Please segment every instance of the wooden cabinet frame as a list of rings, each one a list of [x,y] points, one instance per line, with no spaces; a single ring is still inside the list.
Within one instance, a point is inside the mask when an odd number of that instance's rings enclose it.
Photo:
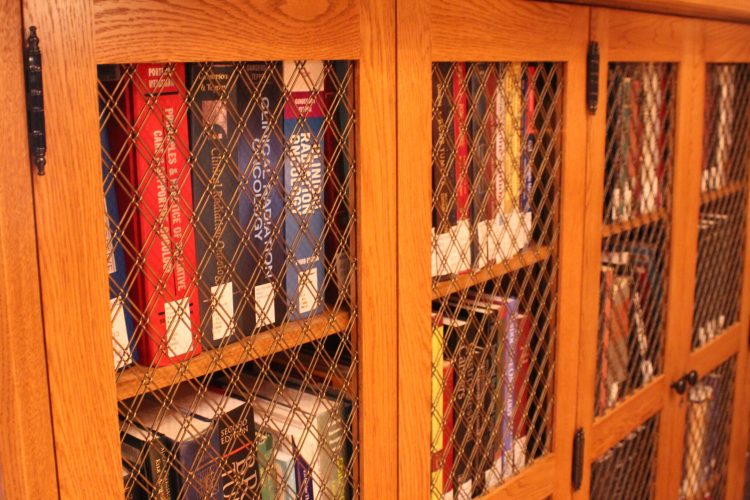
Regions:
[[[562,5],[501,0],[488,5],[480,1],[398,0],[398,16],[398,212],[399,386],[399,496],[404,499],[427,498],[430,490],[430,343],[431,279],[430,274],[432,174],[431,169],[431,66],[433,61],[547,61],[564,63],[563,130],[563,153],[561,175],[557,326],[554,384],[554,410],[551,452],[489,494],[487,498],[513,496],[539,498],[554,494],[563,498],[569,495],[571,458],[575,419],[575,383],[578,366],[577,350],[579,327],[581,250],[583,206],[580,188],[584,183],[585,145],[585,64],[588,35],[588,9]]]
[[[38,26],[43,53],[48,154],[47,176],[34,178],[39,258],[56,459],[62,498],[122,498],[116,399],[110,344],[104,247],[101,243],[102,195],[97,100],[97,64],[109,63],[297,59],[347,59],[358,61],[356,99],[358,116],[357,155],[359,173],[356,183],[358,226],[359,374],[360,482],[364,496],[396,497],[396,348],[396,217],[395,80],[395,11],[391,3],[371,0],[345,0],[275,3],[234,0],[218,4],[204,0],[192,0],[175,5],[156,1],[83,0],[64,4],[35,0],[25,1],[24,26]]]

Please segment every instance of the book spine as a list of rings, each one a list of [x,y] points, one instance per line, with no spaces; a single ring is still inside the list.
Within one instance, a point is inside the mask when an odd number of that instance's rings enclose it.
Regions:
[[[127,276],[124,251],[122,245],[123,233],[120,227],[121,221],[116,192],[116,181],[112,178],[113,174],[108,130],[105,124],[101,124],[102,164],[102,173],[105,192],[105,218],[107,258],[108,271],[110,279],[109,286],[110,311],[112,327],[113,360],[115,370],[128,366],[137,360],[137,355],[133,351],[130,343],[133,333],[133,322],[128,301]]]
[[[502,374],[503,378],[501,390],[502,402],[502,418],[501,425],[503,468],[503,477],[510,477],[517,469],[517,465],[513,463],[514,421],[514,414],[518,403],[515,392],[518,361],[515,357],[518,347],[519,339],[518,312],[519,308],[518,299],[510,296],[505,302],[505,308],[500,310],[504,317],[504,340],[502,362]]]
[[[220,486],[221,474],[218,457],[219,453],[219,437],[216,426],[212,426],[209,432],[197,436],[193,439],[180,442],[173,442],[167,438],[162,438],[167,446],[172,450],[174,458],[170,472],[170,479],[172,490],[178,494],[180,498],[187,500],[199,500],[214,499],[218,500],[222,498]],[[209,448],[204,443],[210,443]]]
[[[290,320],[299,320],[321,312],[323,307],[322,295],[320,289],[325,277],[322,259],[324,252],[322,235],[324,226],[323,207],[324,163],[323,117],[323,65],[322,61],[308,61],[303,65],[285,61],[283,73],[289,94],[285,107],[284,131],[288,147],[285,163],[285,191],[287,198],[285,218],[285,240],[291,259],[286,272],[286,290]]]
[[[475,334],[471,331],[473,327],[468,324],[462,325],[449,325],[446,334],[453,346],[452,359],[456,373],[455,378],[453,405],[454,425],[454,465],[453,474],[455,495],[471,495],[473,488],[473,480],[472,473],[474,468],[469,450],[473,450],[476,444],[476,438],[473,426],[475,415],[478,410],[477,400],[473,381],[476,380],[477,369],[478,349],[473,339]]]
[[[284,222],[284,201],[279,188],[284,175],[282,162],[283,146],[280,138],[284,127],[282,115],[282,88],[278,82],[281,75],[281,63],[247,63],[244,67],[246,85],[240,87],[240,98],[243,108],[248,109],[246,129],[240,139],[239,148],[239,161],[247,187],[240,201],[240,225],[248,230],[253,251],[251,269],[258,267],[262,270],[257,274],[257,281],[248,284],[252,291],[252,301],[256,326],[263,327],[278,324],[286,315],[286,304],[283,294],[277,288],[284,282],[283,269],[285,254],[283,242],[285,233],[279,230]]]
[[[658,152],[658,128],[659,120],[658,113],[659,83],[657,70],[653,64],[648,64],[644,70],[643,93],[643,105],[641,109],[643,136],[641,142],[641,155],[642,161],[640,173],[640,213],[652,213],[656,208],[656,193],[658,189],[657,174]]]
[[[223,497],[228,499],[233,498],[244,498],[248,497],[257,498],[261,495],[261,489],[260,476],[256,451],[256,433],[252,407],[247,403],[234,409],[223,416],[219,417],[219,448],[222,458],[222,468],[221,472]]]
[[[195,94],[189,122],[191,147],[194,160],[192,168],[193,204],[200,230],[196,242],[196,256],[200,266],[198,270],[200,282],[205,285],[198,289],[201,308],[201,327],[203,343],[208,348],[216,346],[235,336],[237,328],[244,333],[251,331],[253,324],[252,310],[242,301],[244,284],[238,281],[237,277],[251,275],[247,252],[240,250],[240,236],[232,222],[239,218],[239,207],[235,193],[239,172],[233,138],[238,131],[234,110],[238,109],[237,80],[234,64],[190,64],[187,69],[190,82]]]
[[[125,261],[131,269],[138,269],[131,294],[135,307],[142,316],[137,322],[146,330],[140,333],[138,347],[141,364],[162,366],[188,358],[200,352],[198,291],[194,285],[193,272],[196,266],[194,236],[189,225],[192,215],[192,188],[189,164],[184,149],[176,145],[189,143],[184,97],[179,94],[176,81],[185,81],[185,65],[140,64],[136,66],[136,78],[125,93],[124,108],[134,130],[136,116],[139,122],[137,144],[128,144],[130,131],[119,130],[120,147],[127,147],[132,151],[124,166],[135,192],[120,192],[118,201],[124,206],[135,198],[141,201],[126,227],[126,235],[143,262],[134,267],[133,257]]]
[[[297,500],[313,500],[314,481],[311,467],[303,457],[296,445],[293,442],[293,452],[296,487],[296,496]]]
[[[432,97],[435,104],[432,116],[432,143],[433,147],[432,162],[433,210],[433,224],[432,276],[438,276],[457,273],[460,256],[457,251],[457,246],[452,240],[453,229],[456,223],[455,201],[452,195],[456,185],[451,161],[454,142],[452,128],[448,125],[451,112],[452,88],[452,63],[435,63],[432,84]]]
[[[530,398],[529,394],[531,382],[530,378],[531,362],[531,318],[529,314],[522,314],[517,316],[518,330],[518,340],[514,354],[517,366],[517,374],[514,386],[514,398],[517,402],[514,419],[513,428],[514,439],[513,444],[513,462],[520,469],[526,465],[526,454],[528,430],[528,416],[527,411]]]
[[[517,252],[519,247],[520,213],[521,168],[520,170],[522,143],[522,94],[521,90],[522,68],[520,63],[505,64],[503,74],[504,114],[504,130],[505,148],[504,163],[505,187],[503,195],[503,203],[504,223],[509,236],[506,257]]]
[[[433,317],[432,344],[432,369],[431,396],[432,406],[431,429],[431,446],[432,450],[431,463],[431,499],[441,499],[443,495],[443,470],[444,452],[443,435],[444,413],[443,393],[444,377],[444,368],[443,364],[444,354],[443,346],[444,342],[442,318],[438,315]]]
[[[259,436],[257,450],[257,461],[261,479],[260,500],[276,500],[279,489],[277,482],[276,471],[274,465],[274,443],[272,431],[264,430],[259,430]]]
[[[456,223],[454,237],[454,244],[458,247],[459,257],[458,273],[468,272],[471,268],[471,215],[470,172],[468,151],[469,147],[468,89],[467,72],[467,63],[455,63],[452,79],[453,117],[453,132],[455,152],[455,169]]]
[[[159,438],[155,437],[145,441],[127,433],[123,437],[124,442],[123,449],[130,446],[139,451],[135,457],[142,455],[145,449],[145,458],[139,472],[143,473],[149,484],[148,498],[155,500],[171,500],[173,491],[170,482],[170,470],[168,466],[170,453],[163,443]]]
[[[471,227],[471,243],[472,263],[474,268],[480,268],[490,264],[489,245],[489,239],[494,212],[490,187],[493,160],[490,148],[492,135],[489,131],[492,122],[487,121],[491,94],[488,93],[487,83],[492,69],[492,64],[486,63],[473,63],[470,80],[470,98],[474,111],[471,116],[469,122],[474,153],[470,162],[470,174],[473,187]]]
[[[599,364],[597,414],[601,416],[608,407],[608,387],[607,383],[609,376],[608,356],[611,333],[612,309],[612,300],[614,273],[614,269],[609,266],[602,266],[602,282],[601,299],[602,303],[601,332],[601,342],[599,354]]]
[[[444,383],[442,400],[443,408],[442,447],[443,449],[443,498],[445,499],[447,495],[452,497],[454,480],[453,482],[454,446],[453,441],[454,421],[453,401],[454,395],[454,387],[455,373],[453,363],[449,360],[444,360],[442,365]]]
[[[324,498],[344,498],[346,486],[343,473],[343,462],[345,458],[346,450],[345,429],[340,405],[330,399],[324,405],[326,411],[320,413],[315,422],[317,436],[321,436],[321,444],[314,467],[321,482],[320,493]]]
[[[522,128],[523,146],[521,156],[521,189],[519,202],[521,214],[521,220],[520,241],[517,241],[517,246],[520,250],[527,245],[530,235],[532,222],[533,182],[533,163],[534,153],[537,137],[537,131],[535,125],[536,103],[536,66],[530,64],[523,74],[522,85],[522,92],[524,96],[524,107],[522,117]]]

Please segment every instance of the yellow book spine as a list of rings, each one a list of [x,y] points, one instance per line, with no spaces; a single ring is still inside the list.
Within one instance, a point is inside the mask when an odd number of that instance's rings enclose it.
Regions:
[[[443,447],[443,363],[444,353],[443,324],[434,324],[432,335],[432,373],[431,396],[432,405],[431,432],[432,463],[431,490],[431,499],[436,500],[442,499],[443,481],[443,469],[440,458],[442,457]]]
[[[503,88],[502,97],[505,101],[504,106],[505,114],[502,126],[504,126],[504,137],[506,141],[505,148],[504,169],[506,185],[503,202],[503,213],[508,214],[519,207],[519,201],[521,180],[520,175],[521,145],[521,109],[522,105],[521,86],[522,69],[520,63],[505,64],[503,75]]]

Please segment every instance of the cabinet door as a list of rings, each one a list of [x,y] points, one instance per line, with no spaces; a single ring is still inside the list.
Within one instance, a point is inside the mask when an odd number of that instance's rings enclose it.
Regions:
[[[590,118],[587,175],[581,351],[583,359],[579,383],[578,418],[585,435],[583,479],[577,497],[610,498],[627,494],[640,498],[668,497],[668,478],[674,461],[669,447],[685,401],[669,386],[685,374],[686,353],[681,350],[691,311],[687,291],[692,281],[687,249],[689,217],[687,210],[697,194],[690,191],[693,164],[698,153],[693,134],[695,119],[695,52],[698,41],[697,21],[663,16],[592,9],[592,40],[598,43],[601,56],[597,112]]]
[[[264,460],[255,479],[269,488],[337,492],[353,497],[396,496],[396,436],[395,15],[393,5],[371,1],[247,2],[82,1],[63,6],[33,0],[25,3],[25,26],[36,25],[42,39],[48,143],[47,175],[33,178],[45,333],[59,489],[63,498],[116,498],[137,488],[152,492],[170,486],[178,496],[238,481],[254,489],[243,467],[229,468],[228,449],[250,449],[243,464]],[[255,418],[245,409],[238,418],[228,412],[224,395],[208,420],[198,412],[204,396],[221,383],[251,404]],[[171,443],[163,456],[153,443],[128,454],[124,434],[140,425],[149,443],[158,434],[169,436],[177,443],[196,445],[195,459],[179,454]],[[262,228],[272,235],[257,247],[251,238]],[[274,483],[273,461],[283,462],[281,477]],[[279,145],[273,161],[265,151],[273,140]],[[114,335],[118,324],[126,324],[124,341]],[[125,272],[109,274],[121,264],[117,252],[122,252]],[[258,199],[259,174],[268,175]],[[307,95],[291,94],[292,85],[300,85]],[[261,281],[274,258],[270,281]],[[255,424],[256,440],[246,430]],[[282,208],[269,207],[274,196]]]
[[[748,295],[747,246],[748,132],[750,124],[750,70],[747,37],[750,32],[745,26],[714,22],[702,24],[702,44],[698,51],[695,80],[699,93],[695,102],[695,159],[690,163],[691,175],[687,246],[685,250],[688,269],[695,269],[694,280],[688,283],[687,310],[694,312],[688,322],[690,335],[682,335],[680,348],[687,358],[686,370],[696,370],[698,382],[689,389],[687,401],[680,416],[684,421],[674,427],[676,434],[672,449],[684,458],[672,475],[668,493],[684,497],[736,498],[740,496],[747,439],[746,355],[749,307]]]
[[[552,495],[568,496],[575,413],[579,312],[585,149],[585,114],[584,75],[588,22],[588,9],[534,2],[407,1],[398,3],[399,257],[399,493],[402,498],[440,498],[450,490],[456,498],[522,496],[538,499]]]
[[[0,6],[7,20],[0,29],[0,51],[4,61],[0,69],[0,98],[5,104],[0,124],[5,132],[0,139],[0,148],[5,158],[0,167],[2,178],[0,186],[0,350],[3,354],[0,369],[2,388],[0,399],[0,427],[7,434],[0,445],[0,497],[9,499],[50,498],[56,494],[56,476],[49,405],[48,388],[37,261],[32,183],[32,168],[29,158],[26,134],[26,113],[24,84],[23,47],[20,2],[3,1]]]

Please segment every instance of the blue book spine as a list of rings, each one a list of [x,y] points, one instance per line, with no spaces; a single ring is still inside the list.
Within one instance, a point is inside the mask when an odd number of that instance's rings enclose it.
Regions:
[[[324,85],[322,61],[308,61],[304,63],[284,62],[284,80],[289,92],[284,111],[284,132],[287,143],[285,159],[284,185],[286,197],[285,214],[285,239],[289,261],[286,271],[286,291],[289,316],[291,320],[300,320],[321,312],[323,308],[321,287],[325,277],[323,264],[324,248],[323,230],[324,226],[323,201],[324,171],[324,141],[322,132],[324,119]]]
[[[254,326],[253,311],[243,292],[252,270],[248,252],[240,245],[241,233],[236,222],[239,216],[239,199],[237,195],[239,174],[234,137],[238,131],[236,118],[238,77],[233,64],[188,64],[188,78],[196,94],[189,118],[190,139],[193,160],[192,171],[193,203],[197,223],[196,232],[196,259],[200,281],[199,294],[203,343],[209,348],[227,342],[239,331],[248,334]]]
[[[137,360],[137,352],[132,348],[130,340],[133,334],[133,321],[128,298],[127,281],[127,275],[124,252],[122,245],[123,234],[119,224],[121,224],[116,192],[116,181],[113,175],[108,132],[105,125],[102,123],[100,135],[102,147],[102,171],[106,209],[106,237],[108,270],[110,278],[109,283],[109,292],[114,364],[115,369],[122,368]]]
[[[164,438],[171,446],[176,458],[176,462],[170,471],[173,494],[177,494],[179,498],[186,500],[223,500],[221,489],[221,475],[219,455],[219,434],[216,426],[212,426],[209,432],[198,436],[193,440],[176,443]],[[206,446],[205,440],[211,445]]]
[[[531,160],[536,140],[536,131],[533,123],[536,105],[536,94],[534,86],[534,78],[536,71],[536,66],[529,66],[523,76],[522,81],[522,91],[524,98],[524,108],[522,111],[522,135],[524,139],[521,162],[522,188],[520,195],[520,208],[523,213],[527,213],[531,212],[531,196],[533,185],[533,174],[531,166]]]
[[[518,325],[518,299],[510,296],[505,302],[505,335],[503,353],[503,364],[502,399],[503,411],[501,427],[503,458],[503,477],[508,477],[514,473],[512,460],[513,456],[513,444],[514,438],[513,434],[514,414],[517,401],[514,392],[517,370],[517,362],[515,358],[519,336]]]
[[[293,452],[295,472],[296,491],[298,500],[313,500],[313,484],[312,469],[309,464],[305,461],[295,443],[293,443]]]
[[[281,63],[247,63],[244,67],[244,84],[241,88],[240,105],[246,122],[239,144],[239,163],[243,171],[245,190],[240,199],[240,225],[245,229],[246,246],[251,249],[254,270],[259,268],[260,272],[252,273],[255,279],[249,283],[257,327],[265,327],[277,324],[284,318],[286,311],[283,274],[285,253],[283,247],[284,232],[280,230],[284,219],[284,204],[281,187],[284,175],[282,157],[283,112],[282,89],[279,83],[281,76]]]

